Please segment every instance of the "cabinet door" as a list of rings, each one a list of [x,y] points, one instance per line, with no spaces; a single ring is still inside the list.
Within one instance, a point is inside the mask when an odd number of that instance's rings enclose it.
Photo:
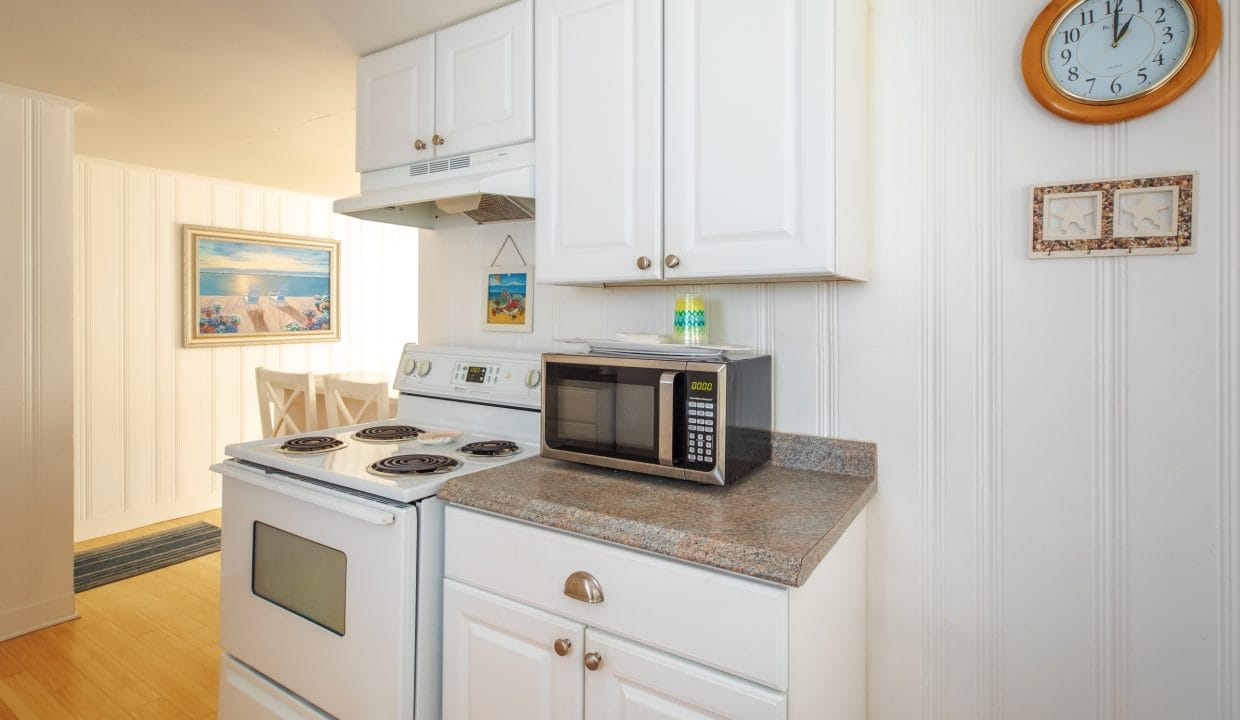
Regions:
[[[356,161],[358,171],[376,170],[430,158],[433,154],[432,142],[434,115],[434,36],[428,36],[361,58],[357,66],[357,142]],[[423,150],[416,149],[420,140]]]
[[[585,720],[696,720],[717,719],[754,720],[782,720],[787,714],[785,695],[769,689],[595,630],[590,628],[587,632],[585,653],[596,653],[602,658],[596,670],[585,672]]]
[[[537,200],[538,281],[570,284],[661,279],[662,193],[662,5],[644,0],[540,0],[536,8]]]
[[[710,0],[666,0],[666,127],[665,252],[680,261],[664,273],[670,279],[747,275],[818,274],[832,271],[834,257],[832,151],[829,140],[834,137],[832,97],[833,19],[830,0]],[[854,59],[863,69],[865,56]]]
[[[436,78],[435,131],[443,143],[435,149],[438,156],[452,155],[529,140],[533,135],[533,52],[531,0],[522,0],[436,33]]]
[[[443,616],[443,719],[448,720],[573,720],[580,717],[582,705],[582,668],[583,625],[558,617],[451,580],[444,580]],[[567,640],[569,645],[563,657],[556,652],[556,640]]]

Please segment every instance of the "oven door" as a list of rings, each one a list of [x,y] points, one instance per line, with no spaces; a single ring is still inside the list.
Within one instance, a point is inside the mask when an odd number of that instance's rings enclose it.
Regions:
[[[353,496],[228,461],[213,468],[224,476],[221,575],[221,641],[224,651],[332,715],[343,718],[412,718],[414,711],[417,507]]]
[[[679,362],[603,357],[547,355],[544,363],[542,421],[543,455],[647,472],[660,467],[671,470],[683,464],[684,451],[685,363]]]

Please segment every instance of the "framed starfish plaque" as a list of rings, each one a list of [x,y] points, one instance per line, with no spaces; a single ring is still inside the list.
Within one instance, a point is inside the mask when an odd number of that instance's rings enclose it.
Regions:
[[[1191,253],[1195,251],[1193,243],[1193,191],[1197,179],[1195,173],[1182,173],[1166,176],[1110,179],[1062,184],[1032,186],[1031,191],[1031,228],[1029,254],[1031,258],[1072,257],[1107,255]]]

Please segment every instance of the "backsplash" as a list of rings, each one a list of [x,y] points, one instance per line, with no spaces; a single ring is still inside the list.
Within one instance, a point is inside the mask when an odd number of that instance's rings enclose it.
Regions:
[[[534,220],[482,226],[467,225],[420,233],[419,341],[426,344],[444,344],[539,352],[577,348],[556,341],[571,338],[606,338],[617,332],[644,332],[671,335],[675,296],[683,292],[699,292],[706,295],[710,342],[754,346],[773,355],[775,370],[775,427],[784,432],[835,435],[830,354],[834,320],[829,299],[838,284],[821,282],[588,288],[536,285],[532,296],[533,332],[526,334],[483,331],[485,269],[490,266],[506,236],[511,234],[526,262],[534,263]],[[522,260],[508,245],[498,259],[497,265],[520,265]]]

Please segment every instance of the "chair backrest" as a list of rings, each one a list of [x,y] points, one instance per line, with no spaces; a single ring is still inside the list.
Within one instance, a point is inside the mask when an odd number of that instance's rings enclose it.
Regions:
[[[391,408],[388,383],[384,381],[367,383],[351,381],[328,375],[324,376],[326,413],[328,425],[333,427],[356,424],[373,420],[383,420],[391,417]]]
[[[260,287],[257,285],[250,285],[246,299],[246,303],[250,305],[255,305],[259,303]]]
[[[259,367],[255,371],[263,437],[267,438],[304,432],[318,429],[316,400],[313,373],[286,373]]]

